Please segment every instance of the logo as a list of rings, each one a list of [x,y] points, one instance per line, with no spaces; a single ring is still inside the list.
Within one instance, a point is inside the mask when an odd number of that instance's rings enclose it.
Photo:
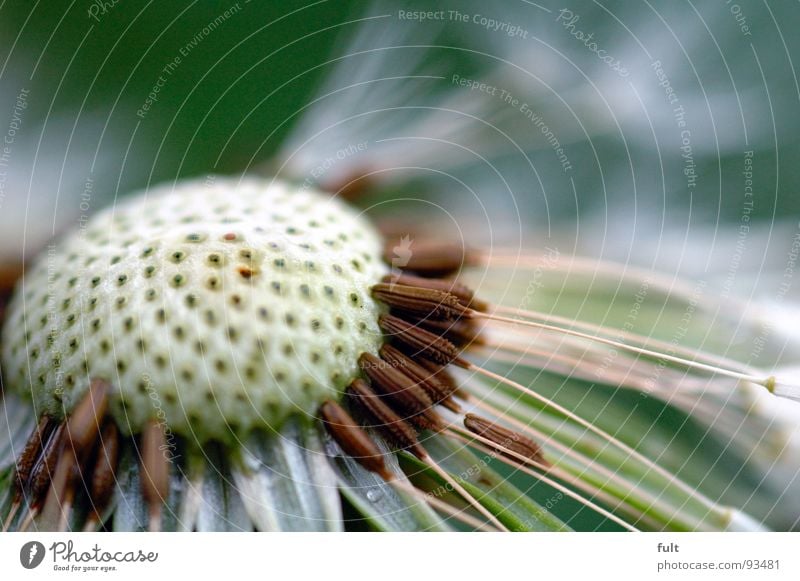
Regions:
[[[413,252],[411,248],[413,242],[409,235],[404,235],[400,240],[398,245],[396,245],[392,248],[393,254],[391,261],[391,265],[393,270],[405,268],[409,263],[413,255]],[[397,280],[397,276],[392,276],[390,283],[390,290],[394,291],[394,286]]]
[[[400,240],[400,244],[391,249],[394,256],[392,256],[392,268],[405,268],[411,260],[411,258],[414,254],[414,250],[411,250],[411,246],[414,242],[411,238],[411,236],[405,235]]]
[[[45,557],[45,548],[43,544],[37,541],[30,541],[23,545],[20,551],[20,562],[25,569],[33,569],[39,566]]]
[[[394,255],[391,261],[393,268],[405,268],[409,263],[413,254],[411,247],[413,243],[410,236],[406,235],[401,238],[398,245],[394,246],[392,250]]]

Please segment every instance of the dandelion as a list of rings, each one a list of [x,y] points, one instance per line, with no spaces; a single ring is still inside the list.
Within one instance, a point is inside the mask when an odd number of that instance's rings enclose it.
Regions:
[[[422,46],[372,26],[358,34],[350,50],[370,66],[339,66],[270,165],[270,176],[179,181],[134,194],[57,239],[26,267],[3,314],[0,432],[0,522],[5,530],[483,530],[487,531],[646,530],[688,531],[794,529],[800,524],[797,382],[784,353],[794,347],[793,329],[781,330],[786,308],[758,311],[708,295],[703,281],[683,281],[613,263],[583,259],[544,245],[538,253],[509,244],[504,209],[471,191],[487,220],[483,229],[457,215],[458,236],[427,213],[442,199],[419,195],[424,211],[397,213],[393,203],[415,190],[428,159],[440,174],[478,162],[487,167],[510,150],[526,155],[511,136],[526,131],[515,108],[454,90],[427,93],[417,88],[442,78],[421,70],[418,58],[404,58],[385,76],[386,62],[367,48],[377,42],[412,52]],[[366,194],[403,191],[387,199]]]

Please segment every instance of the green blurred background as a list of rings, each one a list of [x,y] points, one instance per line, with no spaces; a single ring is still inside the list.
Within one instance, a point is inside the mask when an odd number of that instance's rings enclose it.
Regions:
[[[107,135],[133,136],[127,155],[130,169],[138,174],[144,167],[149,182],[212,171],[228,172],[241,170],[253,155],[262,160],[273,151],[290,124],[280,125],[303,104],[325,68],[316,68],[329,52],[341,28],[336,25],[352,18],[353,7],[337,2],[321,2],[311,6],[304,2],[241,2],[121,2],[100,10],[95,3],[4,3],[0,28],[5,69],[2,76],[4,84],[31,87],[30,118],[41,118],[65,113],[79,125],[81,115],[94,114],[108,124]],[[170,76],[143,120],[137,114],[165,66],[177,56],[183,60]],[[228,9],[232,14],[209,35],[202,32]],[[145,176],[135,175],[125,182],[140,186]],[[224,151],[219,142],[220,136],[230,140]],[[201,40],[193,47],[189,44],[200,35]],[[265,142],[265,136],[275,131],[274,136]]]

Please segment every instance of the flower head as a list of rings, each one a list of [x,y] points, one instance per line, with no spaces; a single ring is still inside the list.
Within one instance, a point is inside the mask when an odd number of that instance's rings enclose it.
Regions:
[[[763,398],[775,379],[732,368],[695,350],[692,357],[632,335],[608,338],[605,328],[572,328],[546,313],[486,301],[464,284],[473,272],[507,270],[508,257],[449,244],[386,238],[355,210],[323,194],[272,181],[218,179],[211,186],[193,181],[143,194],[101,214],[48,249],[20,281],[8,309],[3,334],[5,413],[12,439],[4,474],[13,486],[4,510],[6,526],[16,528],[181,528],[336,529],[344,526],[339,494],[376,527],[400,529],[449,528],[564,529],[569,526],[495,473],[492,467],[501,463],[566,497],[620,528],[749,529],[761,526],[745,513],[719,503],[650,457],[620,432],[603,426],[610,416],[586,416],[549,393],[552,374],[581,378],[593,372],[607,384],[639,390],[649,373],[655,385],[691,386],[708,374],[761,384]],[[404,248],[402,269],[396,262],[397,247]],[[615,348],[615,357],[602,359],[608,347]]]
[[[380,336],[377,321],[381,308],[369,293],[369,285],[387,272],[376,232],[355,213],[336,200],[316,193],[292,191],[284,184],[252,179],[236,182],[224,178],[209,186],[193,181],[138,197],[94,217],[87,227],[56,243],[27,273],[10,308],[3,341],[5,377],[15,385],[30,385],[37,412],[59,417],[75,407],[87,391],[93,377],[103,377],[112,384],[110,411],[124,433],[139,433],[151,418],[155,406],[172,431],[200,442],[245,434],[259,425],[280,426],[291,414],[313,414],[321,402],[340,393],[356,373],[359,354],[378,351]]]

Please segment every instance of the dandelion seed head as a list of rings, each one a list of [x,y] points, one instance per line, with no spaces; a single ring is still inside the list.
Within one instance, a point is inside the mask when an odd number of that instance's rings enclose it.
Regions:
[[[389,269],[381,260],[382,242],[366,220],[337,200],[313,191],[299,191],[283,183],[252,178],[245,180],[190,181],[140,194],[95,216],[84,226],[56,242],[36,260],[20,282],[9,309],[3,335],[3,368],[16,389],[31,393],[37,408],[57,418],[68,414],[86,391],[92,378],[103,377],[116,387],[109,405],[122,431],[137,433],[152,419],[164,421],[173,431],[202,440],[219,439],[260,426],[278,427],[290,414],[312,416],[325,399],[337,398],[358,373],[358,356],[364,352],[376,353],[382,341],[377,321],[382,310],[368,291]]]

